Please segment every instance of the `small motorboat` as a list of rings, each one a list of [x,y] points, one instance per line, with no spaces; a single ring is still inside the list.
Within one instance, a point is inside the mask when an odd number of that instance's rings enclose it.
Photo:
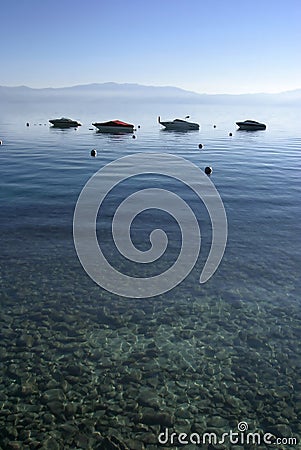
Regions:
[[[125,133],[123,132],[129,133],[133,133],[134,129],[134,125],[118,120],[111,120],[113,121],[101,122],[96,122],[91,124],[96,127],[100,132],[113,133]]]
[[[59,119],[52,119],[48,121],[55,127],[62,128],[74,127],[77,127],[83,125],[79,122],[68,118],[63,117]]]
[[[158,118],[158,123],[165,127],[166,130],[181,131],[194,130],[198,130],[199,128],[199,124],[191,122],[181,119],[175,119],[172,121],[168,121],[162,122],[160,116]],[[189,116],[186,116],[185,119],[189,118]]]
[[[249,130],[247,131],[256,130],[264,130],[266,129],[266,125],[253,120],[246,120],[242,122],[236,122],[236,123],[240,130]]]

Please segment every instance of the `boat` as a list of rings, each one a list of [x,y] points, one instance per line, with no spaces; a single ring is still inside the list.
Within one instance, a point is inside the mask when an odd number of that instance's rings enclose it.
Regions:
[[[65,128],[72,127],[77,127],[82,125],[81,123],[75,120],[68,118],[63,117],[59,119],[52,119],[48,121],[55,127]]]
[[[161,117],[159,115],[158,118],[158,123],[165,127],[166,130],[181,131],[194,130],[198,130],[199,128],[199,124],[191,122],[181,119],[175,119],[172,121],[161,121]],[[189,118],[189,116],[186,116],[185,119]]]
[[[100,132],[115,133],[122,133],[126,132],[129,133],[133,133],[134,129],[134,125],[118,120],[111,120],[113,121],[101,122],[96,122],[91,124],[96,127]]]
[[[249,130],[247,131],[256,130],[264,130],[266,129],[266,125],[262,123],[252,120],[246,120],[242,122],[236,122],[236,125],[242,130]]]

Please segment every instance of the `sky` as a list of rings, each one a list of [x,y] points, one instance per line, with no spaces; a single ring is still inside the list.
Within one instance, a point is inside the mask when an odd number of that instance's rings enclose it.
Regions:
[[[7,86],[27,85],[34,88],[71,86],[81,84],[110,82],[131,83],[160,86],[174,86],[201,93],[231,93],[278,92],[301,88],[301,0],[126,0],[20,0],[16,3],[10,0],[0,0],[1,21],[0,34],[0,85]]]

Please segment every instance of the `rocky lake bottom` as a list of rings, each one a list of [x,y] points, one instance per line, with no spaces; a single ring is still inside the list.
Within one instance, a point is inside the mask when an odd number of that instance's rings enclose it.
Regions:
[[[297,303],[291,307],[290,315],[279,297],[270,302],[250,302],[244,296],[228,292],[226,296],[204,297],[199,291],[188,298],[167,301],[151,300],[144,305],[138,300],[122,300],[111,302],[102,297],[97,301],[74,302],[67,296],[58,302],[51,292],[40,308],[36,303],[11,304],[7,301],[0,314],[1,326],[0,355],[1,365],[0,424],[1,430],[0,445],[1,449],[108,449],[153,450],[159,448],[179,448],[174,445],[158,445],[158,435],[167,429],[171,433],[198,433],[213,432],[220,436],[243,421],[247,423],[249,432],[271,433],[275,436],[300,438],[301,377],[300,372],[300,328]],[[189,444],[185,448],[234,449],[270,448],[265,446],[207,444],[200,446]]]

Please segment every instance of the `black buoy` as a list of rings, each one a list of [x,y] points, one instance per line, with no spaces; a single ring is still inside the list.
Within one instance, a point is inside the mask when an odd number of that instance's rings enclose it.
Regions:
[[[232,136],[232,133],[230,131],[229,136]]]
[[[28,121],[26,124],[26,125],[28,128],[30,124],[29,123]]]
[[[202,149],[203,148],[203,144],[199,144],[198,147],[200,149]]]
[[[140,125],[139,124],[137,128],[140,129]]]
[[[0,140],[0,145],[2,145],[2,140]]]
[[[212,168],[208,166],[206,167],[205,168],[205,174],[209,176],[210,175],[212,174]]]
[[[134,135],[131,137],[134,139],[136,139],[136,136]]]
[[[213,125],[213,128],[216,128],[216,125]]]
[[[91,149],[91,155],[92,157],[96,157],[97,156],[97,152],[94,148],[92,151]]]

